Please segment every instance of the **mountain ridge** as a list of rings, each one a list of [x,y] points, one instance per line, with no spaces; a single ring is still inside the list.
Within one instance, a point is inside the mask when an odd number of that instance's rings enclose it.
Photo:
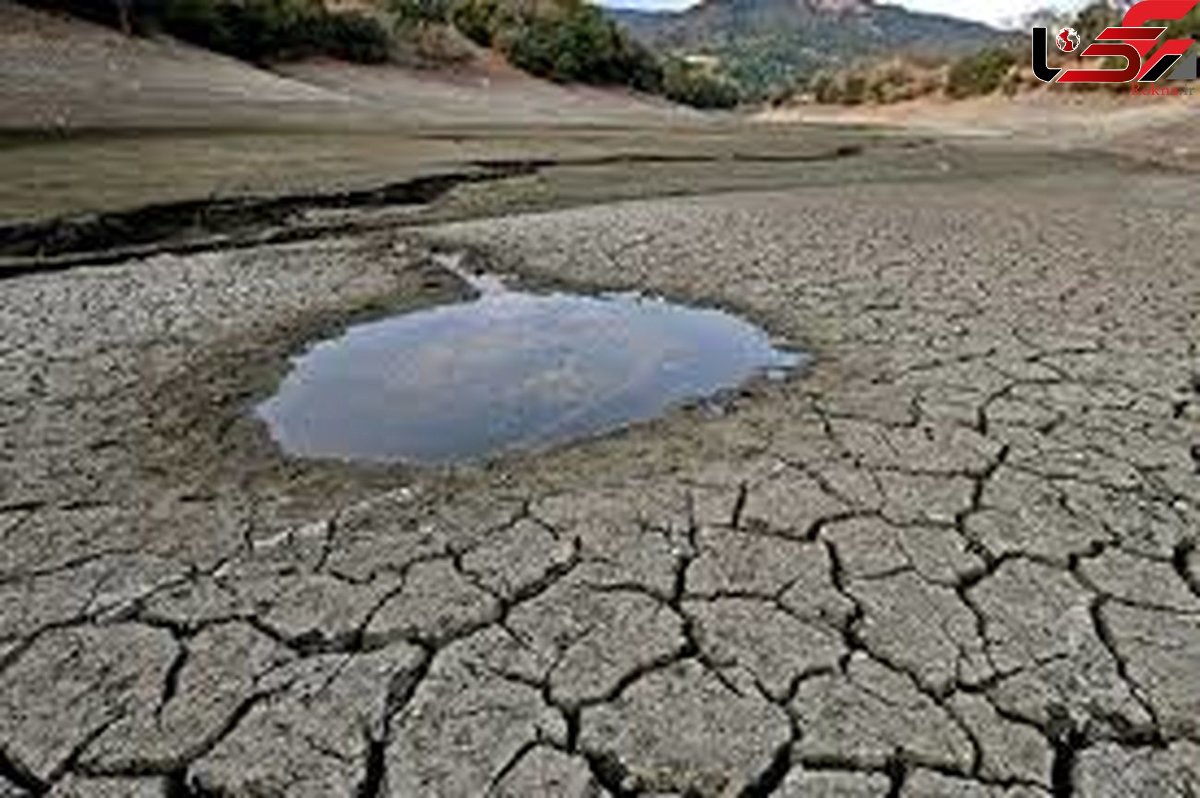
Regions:
[[[719,63],[720,69],[753,94],[766,94],[779,87],[792,85],[824,69],[834,69],[863,59],[900,52],[919,52],[942,56],[967,52],[999,39],[1005,34],[985,24],[950,16],[913,11],[873,0],[705,0],[680,12],[611,8],[606,12],[637,39],[654,48],[682,56],[707,56]]]

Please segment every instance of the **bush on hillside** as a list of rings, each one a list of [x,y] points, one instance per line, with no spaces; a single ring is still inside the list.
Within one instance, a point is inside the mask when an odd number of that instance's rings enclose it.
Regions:
[[[707,109],[727,109],[736,106],[740,100],[739,89],[729,80],[713,74],[707,69],[691,65],[681,60],[671,59],[665,65],[663,71],[663,94],[671,100],[695,107]]]
[[[820,103],[856,104],[864,101],[884,103],[923,96],[940,90],[953,100],[1001,92],[1010,95],[1044,88],[1028,68],[1027,42],[1022,40],[1005,46],[992,46],[947,63],[941,68],[907,58],[895,67],[877,64],[873,67],[858,67],[837,72],[819,72],[807,82],[807,94]],[[1078,30],[1083,42],[1091,42],[1107,27],[1120,24],[1124,12],[1105,0],[1095,0],[1070,17],[1054,17],[1043,25],[1069,25]],[[1200,38],[1200,8],[1196,8],[1180,20],[1158,22],[1168,28],[1165,36],[1171,38]],[[1073,84],[1055,88],[1063,91],[1127,93],[1128,84]],[[1049,55],[1053,66],[1078,66],[1078,56],[1059,54],[1051,44]],[[1094,67],[1119,70],[1126,63],[1122,57],[1095,59]]]
[[[501,52],[516,66],[535,75],[563,82],[582,82],[606,85],[626,85],[648,92],[660,91],[662,84],[662,67],[652,53],[629,37],[598,8],[581,0],[555,0],[551,3],[520,5],[499,0],[457,0],[448,16],[462,33],[480,45],[493,47]]]
[[[728,108],[740,100],[734,83],[709,71],[674,61],[665,64],[587,0],[387,0],[382,5],[396,20],[396,31],[389,31],[376,17],[355,12],[332,13],[321,0],[104,0],[23,0],[31,4],[61,9],[118,27],[126,20],[135,32],[164,31],[192,43],[250,61],[282,60],[322,54],[359,62],[381,62],[392,56],[394,42],[431,40],[450,23],[475,43],[497,49],[514,65],[534,75],[557,81],[627,86],[645,92],[663,94],[676,101],[706,108]]]
[[[949,97],[957,99],[994,93],[1004,83],[1012,67],[1017,61],[1016,55],[1010,50],[999,48],[987,48],[972,55],[959,59],[952,64],[947,74],[946,85],[946,92]]]
[[[868,85],[866,77],[859,70],[848,70],[840,73],[819,72],[809,81],[809,91],[819,103],[832,104],[859,105],[868,98]]]
[[[849,105],[858,105],[863,103],[867,98],[867,82],[865,76],[857,72],[851,72],[846,77],[842,84],[842,102]]]
[[[452,24],[469,39],[482,46],[489,47],[493,44],[492,37],[497,30],[510,24],[512,20],[505,20],[506,15],[500,0],[459,0],[452,5],[450,16]]]
[[[251,61],[294,58],[322,54],[359,62],[378,62],[387,59],[390,47],[390,37],[386,29],[373,17],[357,12],[332,13],[327,10],[321,0],[105,0],[24,0],[32,5],[65,11],[91,20],[141,33],[160,30],[203,47]]]
[[[919,59],[895,58],[872,67],[866,74],[867,87],[866,92],[870,101],[879,104],[888,104],[910,100],[935,93],[941,89],[942,79],[940,67],[923,64]]]
[[[449,0],[387,0],[386,7],[395,17],[398,24],[402,26],[437,24],[448,23],[451,11],[451,4]]]
[[[163,30],[214,50],[252,61],[294,58],[317,54],[323,54],[360,62],[379,62],[387,59],[390,41],[387,31],[373,18],[357,12],[329,13],[319,0],[166,0],[157,15]]]
[[[838,82],[835,74],[826,70],[821,70],[808,80],[808,91],[817,102],[823,104],[832,104],[838,102]]]
[[[391,48],[391,40],[387,32],[377,20],[363,13],[352,11],[325,15],[317,41],[321,43],[326,54],[347,61],[361,63],[381,63],[388,60]]]

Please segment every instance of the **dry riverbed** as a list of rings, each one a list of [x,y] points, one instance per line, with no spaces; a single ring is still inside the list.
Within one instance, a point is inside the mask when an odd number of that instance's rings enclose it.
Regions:
[[[1021,151],[989,143],[935,143],[844,134],[858,148],[820,158],[622,159],[540,165],[529,173],[460,185],[411,208],[352,207],[271,218],[274,244],[220,229],[150,241],[139,259],[88,254],[48,272],[10,253],[0,309],[0,795],[575,796],[1185,796],[1200,791],[1200,274],[1195,176],[1096,155]],[[640,291],[734,310],[815,357],[812,368],[784,383],[754,385],[717,416],[694,408],[593,441],[456,469],[372,468],[284,459],[248,409],[272,390],[294,352],[352,321],[460,298],[465,288],[430,256],[435,249],[469,252],[473,263],[541,285]]]

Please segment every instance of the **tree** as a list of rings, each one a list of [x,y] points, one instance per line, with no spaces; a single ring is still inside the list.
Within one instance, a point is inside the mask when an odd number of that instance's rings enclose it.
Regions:
[[[450,5],[449,0],[388,0],[387,7],[395,16],[398,24],[406,27],[419,26],[446,22],[450,14]]]
[[[986,95],[995,91],[1000,87],[1011,68],[1017,61],[1016,55],[1007,49],[990,47],[958,60],[952,64],[947,76],[946,93],[953,98],[961,98],[978,95]]]

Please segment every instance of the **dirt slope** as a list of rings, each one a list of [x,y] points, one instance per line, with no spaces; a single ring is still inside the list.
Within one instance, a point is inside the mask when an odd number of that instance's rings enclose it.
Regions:
[[[881,106],[802,106],[768,110],[758,115],[758,120],[771,123],[861,124],[917,130],[935,134],[1010,137],[1031,143],[1046,144],[1117,146],[1146,140],[1149,131],[1157,131],[1158,146],[1193,148],[1190,132],[1200,118],[1200,97],[1137,97],[1070,93],[1063,86],[1011,97],[995,96],[959,101],[926,99]],[[1167,139],[1177,139],[1168,146]]]
[[[126,126],[206,123],[216,116],[228,122],[268,119],[279,111],[316,113],[347,110],[356,104],[353,99],[260,70],[235,60],[169,40],[132,39],[96,25],[27,9],[7,0],[0,0],[0,16],[6,21],[0,32],[0,125],[6,128]]]
[[[351,66],[328,62],[291,65],[270,71],[169,39],[132,39],[96,25],[25,8],[9,0],[0,1],[0,125],[0,130],[155,127],[322,126],[485,123],[570,124],[653,122],[692,114],[677,108],[615,91],[557,86],[483,59],[446,71]]]

